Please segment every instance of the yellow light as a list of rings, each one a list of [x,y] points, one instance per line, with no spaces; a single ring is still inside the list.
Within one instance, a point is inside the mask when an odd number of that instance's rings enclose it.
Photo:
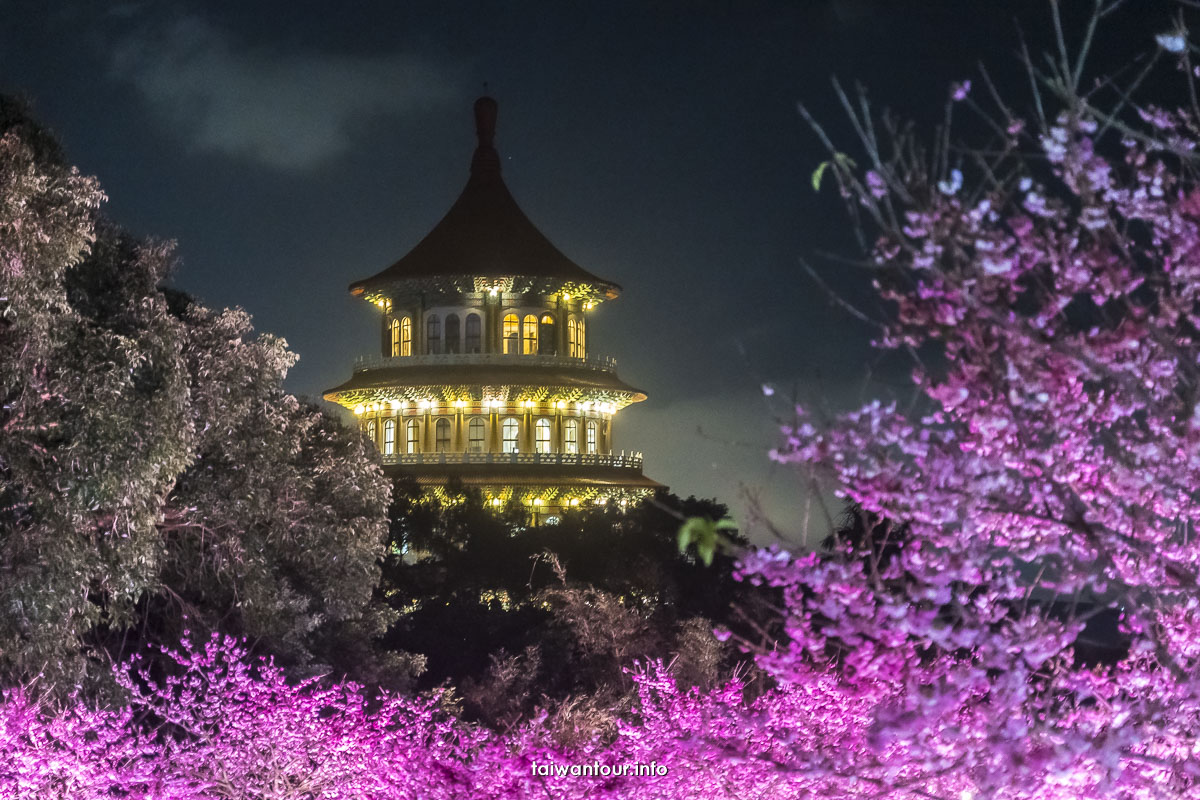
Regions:
[[[541,506],[543,504],[543,500],[540,498],[536,498],[533,500],[533,504],[537,506]]]
[[[488,291],[491,296],[495,296],[498,294],[498,290],[496,288],[492,288]]]
[[[494,507],[498,507],[502,505],[502,500],[499,498],[495,498],[492,500],[492,504]]]
[[[400,407],[400,402],[394,399],[389,401],[389,406],[394,410]]]
[[[579,505],[579,500],[576,498],[572,498],[570,501],[570,506],[574,507]]]
[[[456,400],[454,404],[456,408],[462,408],[466,405],[465,401],[461,400]]]
[[[430,401],[426,399],[420,401],[418,405],[421,410],[428,410],[431,405]]]
[[[555,407],[559,409],[562,409],[566,407],[566,405],[565,401],[560,401],[555,402]]]
[[[571,299],[571,295],[568,293],[564,292],[562,296],[562,297],[564,301],[568,301]]]
[[[378,307],[383,308],[385,305],[385,300],[381,298],[381,299],[377,300],[376,302],[378,306]]]
[[[360,404],[354,407],[354,412],[356,415],[360,415],[364,412],[364,407]]]

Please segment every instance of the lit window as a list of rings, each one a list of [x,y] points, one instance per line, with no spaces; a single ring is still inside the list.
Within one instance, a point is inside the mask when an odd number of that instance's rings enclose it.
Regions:
[[[515,453],[519,452],[518,440],[519,432],[519,421],[514,418],[506,418],[502,424],[502,453]]]
[[[578,454],[578,421],[573,420],[566,420],[564,424],[564,452],[571,454]]]
[[[450,448],[450,435],[451,427],[449,419],[442,418],[437,421],[435,428],[435,444],[437,452],[447,452]]]
[[[376,438],[377,434],[376,420],[371,420],[367,422],[366,429],[366,433],[372,444],[377,446],[377,442]]]
[[[575,318],[570,318],[567,323],[568,343],[568,355],[571,357],[579,357],[578,338],[578,327]]]
[[[588,421],[586,425],[586,454],[597,454],[597,425],[595,421]]]
[[[551,453],[551,422],[547,419],[543,418],[536,421],[535,428],[535,449],[537,453]]]
[[[410,420],[406,425],[406,453],[411,454],[419,453],[419,426],[417,420]]]
[[[469,452],[478,453],[484,452],[485,446],[485,422],[483,418],[475,417],[470,420],[468,427],[468,448]]]
[[[410,317],[404,316],[401,321],[400,351],[399,356],[411,356],[412,352],[412,321]]]
[[[586,347],[585,324],[584,320],[582,318],[578,320],[577,339],[577,357],[581,358],[585,358],[586,354]]]
[[[523,353],[526,355],[537,354],[538,350],[538,318],[534,315],[527,315],[524,319],[523,325],[524,341],[524,346]]]
[[[455,314],[450,314],[446,316],[445,329],[445,344],[447,353],[460,353],[460,322],[459,317]]]
[[[465,323],[465,347],[464,352],[469,353],[481,353],[481,321],[479,315],[473,313],[467,315]]]
[[[544,314],[541,319],[539,326],[539,345],[538,352],[542,355],[555,355],[557,344],[555,332],[555,319],[553,315],[549,314]]]
[[[383,453],[386,455],[391,455],[395,453],[395,444],[396,424],[394,419],[389,419],[384,422],[384,444]]]
[[[509,314],[504,317],[503,324],[503,329],[504,345],[503,350],[504,354],[518,354],[520,345],[519,336],[520,320],[516,314]]]
[[[439,317],[435,314],[427,317],[427,345],[426,352],[430,354],[437,354],[441,352],[441,326]]]
[[[400,321],[393,318],[389,324],[390,342],[390,354],[394,357],[399,356],[401,351],[400,326]]]

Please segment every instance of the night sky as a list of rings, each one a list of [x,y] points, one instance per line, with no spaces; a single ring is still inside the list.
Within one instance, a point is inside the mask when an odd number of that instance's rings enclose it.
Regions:
[[[1017,20],[1035,49],[1048,41],[1050,19],[1045,2],[819,0],[716,2],[371,3],[243,2],[166,3],[0,2],[0,90],[25,95],[38,117],[59,133],[71,160],[104,184],[110,216],[135,233],[178,240],[181,264],[171,283],[213,306],[244,306],[260,329],[283,335],[302,358],[287,382],[292,391],[312,398],[349,377],[353,358],[378,347],[377,317],[366,303],[349,297],[347,283],[374,274],[408,252],[442,216],[465,184],[474,141],[471,104],[485,89],[500,102],[497,140],[507,184],[527,214],[564,253],[587,270],[623,285],[624,295],[593,313],[588,347],[618,357],[621,377],[651,396],[617,415],[616,448],[646,452],[646,473],[683,495],[716,496],[746,520],[746,490],[759,496],[780,527],[793,531],[802,512],[797,476],[766,458],[793,395],[835,409],[883,391],[904,396],[908,366],[869,350],[870,331],[833,308],[797,265],[804,256],[847,298],[871,307],[864,270],[819,257],[821,252],[859,255],[834,190],[812,191],[810,176],[825,154],[795,110],[802,101],[854,152],[829,77],[866,84],[874,100],[927,127],[940,117],[950,82],[975,77],[982,59],[1021,103],[1028,97],[1016,68]],[[1170,26],[1164,3],[1128,2],[1114,16],[1100,43],[1100,63]]]

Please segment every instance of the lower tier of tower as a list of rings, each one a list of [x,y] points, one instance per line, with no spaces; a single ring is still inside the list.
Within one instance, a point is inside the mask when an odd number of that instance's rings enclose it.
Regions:
[[[462,490],[478,491],[486,504],[499,507],[514,503],[526,508],[537,521],[573,509],[612,506],[623,508],[632,506],[666,487],[642,474],[640,455],[585,455],[514,453],[510,454],[428,453],[430,454],[383,456],[385,472],[393,477],[408,477],[426,492],[447,500]]]

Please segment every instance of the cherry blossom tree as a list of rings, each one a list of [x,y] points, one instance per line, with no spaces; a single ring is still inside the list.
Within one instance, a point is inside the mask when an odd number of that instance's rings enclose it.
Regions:
[[[1196,173],[1200,112],[1185,26],[1161,35],[1127,81],[1088,78],[1087,52],[1110,7],[1098,3],[1077,49],[1066,46],[1055,4],[1050,4],[1060,47],[1046,62],[1024,59],[1035,91],[1028,114],[997,91],[988,74],[951,88],[944,127],[931,147],[838,89],[867,155],[862,171],[811,121],[831,153],[828,168],[869,243],[875,288],[894,313],[876,323],[878,347],[911,352],[917,401],[904,408],[880,400],[829,418],[802,407],[773,458],[809,471],[867,512],[905,526],[902,542],[858,541],[844,541],[837,557],[760,551],[746,556],[745,572],[787,590],[789,646],[760,659],[780,680],[802,682],[809,664],[832,664],[849,687],[887,687],[871,715],[868,756],[853,765],[862,780],[916,797],[1180,797],[1200,793],[1194,735],[1200,728],[1200,548],[1194,525],[1200,517],[1200,189]],[[1121,639],[1109,659],[1081,658],[1082,636],[1103,615],[1119,615]],[[973,111],[989,133],[984,141],[960,144],[949,121]],[[795,769],[817,764],[799,747],[787,759]],[[1159,98],[1177,89],[1172,104],[1143,99],[1152,80]]]

